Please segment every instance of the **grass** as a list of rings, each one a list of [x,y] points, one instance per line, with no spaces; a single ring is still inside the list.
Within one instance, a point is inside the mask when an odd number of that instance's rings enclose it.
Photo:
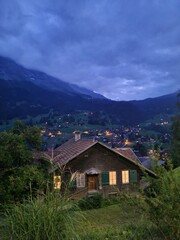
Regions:
[[[77,239],[77,235],[74,228],[74,223],[77,217],[81,213],[76,209],[76,205],[64,198],[57,195],[52,195],[50,194],[40,199],[29,200],[23,204],[14,205],[10,210],[6,212],[3,220],[1,220],[0,227],[0,235],[3,240],[33,240],[31,239],[38,240],[64,240]]]
[[[149,231],[152,232],[152,224],[148,218],[146,214],[146,205],[142,199],[135,199],[134,197],[125,198],[120,200],[118,204],[116,204],[98,209],[88,210],[84,211],[86,221],[79,219],[76,228],[78,234],[82,240],[88,240],[90,239],[95,240],[108,239],[106,240],[117,239],[131,239],[135,240],[135,239],[139,240],[144,238],[148,239]]]
[[[180,167],[178,167],[173,170],[174,174],[175,177],[180,178]]]
[[[51,195],[42,199],[30,200],[23,204],[15,205],[6,215],[1,221],[0,228],[0,236],[3,236],[4,240],[8,239],[19,240],[29,240],[33,239],[38,240],[52,240],[56,239],[81,240],[86,240],[90,239],[94,240],[103,239],[117,239],[121,236],[122,240],[131,235],[131,229],[135,228],[133,225],[135,222],[138,228],[142,228],[142,224],[148,220],[144,213],[144,204],[143,200],[132,197],[125,197],[117,199],[110,199],[103,200],[103,206],[107,206],[97,209],[81,211],[80,210],[75,203],[70,202],[66,199]]]
[[[137,220],[138,214],[138,210],[136,213],[136,209],[133,207],[125,207],[119,204],[115,204],[117,205],[114,205],[98,209],[89,210],[85,211],[86,222],[81,225],[80,228],[89,227],[96,228],[110,226],[117,226],[126,224],[133,223],[136,218]],[[140,221],[139,217],[138,220],[139,221]]]
[[[150,221],[147,209],[147,206],[143,198],[139,196],[133,196],[125,195],[116,199],[103,199],[102,208],[82,211],[77,207],[78,206],[67,199],[55,196],[51,196],[44,199],[32,200],[22,205],[18,205],[14,207],[1,222],[0,227],[0,235],[4,240],[8,239],[19,240],[29,240],[33,239],[38,240],[53,240],[57,239],[78,240],[136,240],[159,240],[163,239],[159,228]]]

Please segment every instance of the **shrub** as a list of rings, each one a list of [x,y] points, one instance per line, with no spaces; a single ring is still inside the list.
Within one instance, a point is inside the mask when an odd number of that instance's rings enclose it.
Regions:
[[[9,210],[6,214],[4,218],[1,223],[0,230],[4,240],[8,239],[19,240],[33,240],[31,239],[40,240],[51,240],[58,239],[56,240],[67,239],[76,239],[76,235],[74,229],[74,225],[75,217],[78,213],[76,210],[75,212],[76,206],[66,199],[58,195],[49,194],[42,199],[30,200],[22,204],[16,205]]]
[[[100,208],[102,207],[102,203],[103,199],[101,194],[96,194],[90,197],[87,197],[83,199],[80,200],[78,204],[81,210],[94,209]]]
[[[161,168],[158,175],[159,177],[158,179],[154,180],[149,188],[149,193],[147,198],[146,199],[147,204],[148,202],[149,208],[149,212],[151,220],[156,224],[161,232],[163,237],[166,239],[179,239],[180,235],[179,227],[180,217],[179,213],[180,211],[179,198],[180,200],[180,186],[179,179],[175,177],[173,171],[170,169],[169,171],[165,170],[167,169]]]

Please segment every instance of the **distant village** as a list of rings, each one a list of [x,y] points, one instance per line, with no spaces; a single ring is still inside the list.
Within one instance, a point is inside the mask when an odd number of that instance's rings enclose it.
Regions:
[[[147,126],[151,123],[146,123],[143,127],[142,125],[132,126],[127,126],[129,127],[121,126],[110,125],[105,124],[101,126],[96,124],[89,124],[89,120],[93,113],[91,112],[89,113],[80,113],[79,115],[67,114],[61,117],[44,118],[44,123],[41,119],[41,134],[43,141],[43,150],[55,149],[73,137],[74,130],[80,130],[82,138],[93,139],[106,145],[111,148],[131,148],[139,159],[146,165],[150,165],[149,164],[150,159],[157,158],[162,164],[166,160],[169,154],[169,148],[171,140],[171,136],[168,130],[166,131],[164,130],[160,133],[155,132],[159,129],[163,129],[171,123],[166,119],[161,119],[154,123],[153,125],[156,131],[150,129],[152,126]],[[99,121],[97,118],[97,122]]]

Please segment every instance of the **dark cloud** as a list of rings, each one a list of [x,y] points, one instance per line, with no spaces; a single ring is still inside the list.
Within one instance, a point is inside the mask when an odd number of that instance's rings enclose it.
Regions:
[[[66,0],[62,1],[56,0],[0,0],[0,54],[10,57],[27,67],[42,70],[65,81],[78,84],[93,90],[113,99],[127,100],[132,99],[140,99],[162,95],[175,91],[179,88],[180,68],[180,19],[180,0],[136,0],[97,0]]]

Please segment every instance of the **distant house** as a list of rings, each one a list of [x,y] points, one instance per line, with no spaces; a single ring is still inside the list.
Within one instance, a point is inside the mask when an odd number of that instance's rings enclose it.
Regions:
[[[48,156],[53,162],[55,167],[53,173],[54,171],[54,188],[59,189],[61,188],[61,183],[68,181],[73,173],[75,177],[73,185],[71,190],[76,194],[81,193],[81,196],[85,196],[93,192],[99,192],[106,196],[107,195],[115,193],[120,190],[128,190],[130,191],[135,188],[139,188],[141,183],[141,179],[145,172],[154,178],[155,174],[154,173],[141,165],[136,156],[130,148],[121,148],[119,149],[111,148],[97,141],[93,140],[85,139],[81,139],[80,131],[75,133],[75,138],[70,140],[53,151],[46,152],[46,156]]]
[[[148,156],[144,156],[142,157],[138,157],[139,160],[142,165],[146,168],[150,170],[152,170],[154,166],[154,160]],[[166,161],[165,163],[165,160],[158,160],[157,163],[160,167],[161,164],[162,166],[165,165]]]

